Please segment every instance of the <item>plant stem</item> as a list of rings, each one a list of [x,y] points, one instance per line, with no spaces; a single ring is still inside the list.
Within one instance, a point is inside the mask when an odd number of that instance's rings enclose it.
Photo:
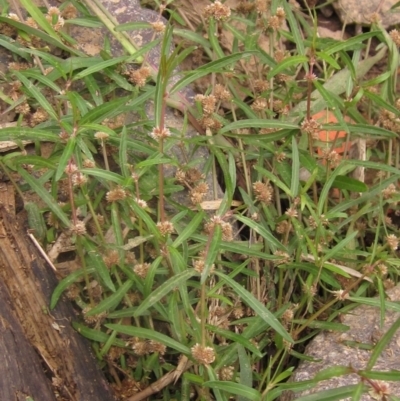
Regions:
[[[159,171],[159,215],[161,223],[166,221],[165,215],[164,190],[164,165],[160,163],[158,167]],[[165,120],[166,106],[167,108],[166,102],[167,94],[164,90],[164,93],[162,99],[161,113],[160,118],[160,126],[159,126],[161,133],[165,128]],[[159,150],[160,154],[164,154],[164,140],[162,137],[159,142]],[[166,86],[164,84],[164,89]]]
[[[85,284],[87,289],[91,307],[95,306],[94,305],[93,297],[92,296],[92,292],[90,284],[89,277],[86,266],[86,263],[82,246],[79,235],[76,238],[76,249],[79,256],[84,274]]]

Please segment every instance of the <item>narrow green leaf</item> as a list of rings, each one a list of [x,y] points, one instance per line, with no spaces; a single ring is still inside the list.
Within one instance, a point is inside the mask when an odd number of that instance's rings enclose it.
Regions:
[[[234,189],[235,183],[231,180],[232,166],[232,160],[233,156],[232,153],[229,153],[230,163],[229,167],[226,158],[226,156],[220,149],[215,146],[211,146],[211,150],[218,162],[220,168],[223,174],[225,186],[225,193],[226,199],[222,204],[219,213],[222,214],[226,212],[230,207],[233,197],[234,193]],[[233,165],[235,168],[236,173],[236,166],[233,160]]]
[[[303,56],[306,54],[304,42],[304,37],[303,33],[299,30],[298,18],[294,14],[292,5],[291,4],[283,0],[282,5],[285,11],[290,28],[296,47],[298,54]]]
[[[355,166],[362,166],[366,168],[368,168],[385,171],[392,173],[393,175],[400,176],[400,169],[381,163],[378,162],[368,161],[357,160],[353,159],[355,160],[350,160],[346,161],[346,163],[350,163]],[[387,182],[386,185],[390,185]]]
[[[94,74],[96,72],[101,71],[107,68],[115,65],[119,63],[129,62],[129,60],[130,56],[121,56],[119,57],[113,58],[109,60],[103,60],[100,62],[94,65],[89,67],[75,75],[73,79],[75,81],[81,79],[86,76]]]
[[[76,322],[72,322],[72,325],[74,329],[86,338],[90,340],[95,341],[101,343],[106,343],[110,338],[110,336],[102,331],[90,328],[85,325],[81,323]],[[113,344],[118,347],[125,348],[126,346],[126,342],[120,339],[114,339]]]
[[[39,209],[39,205],[35,202],[27,201],[26,203],[24,200],[24,208],[27,213],[29,229],[33,234],[38,241],[41,242],[45,239],[46,235],[47,229],[43,215]]]
[[[186,372],[183,375],[188,381],[192,383],[197,385],[202,386],[204,382],[204,379],[201,377],[192,373]]]
[[[328,196],[330,190],[332,186],[333,182],[338,175],[343,175],[350,171],[352,168],[353,161],[351,161],[351,165],[347,159],[346,161],[341,163],[333,172],[325,184],[320,194],[320,196],[318,202],[318,214],[323,214],[324,204],[325,206],[325,201]]]
[[[394,96],[398,97],[395,89],[397,80],[398,73],[399,59],[399,53],[397,44],[393,39],[386,30],[380,22],[377,26],[381,33],[384,41],[385,41],[387,46],[389,50],[389,71],[392,73],[387,83],[388,94],[388,98],[393,104],[395,99]]]
[[[290,190],[292,197],[297,197],[299,192],[299,182],[300,164],[298,147],[296,138],[293,135],[292,142],[292,169],[291,186]]]
[[[347,128],[350,133],[353,133],[360,137],[373,136],[377,139],[380,137],[385,138],[392,138],[396,135],[394,133],[386,129],[372,125],[362,124],[348,124],[346,128]],[[339,131],[343,130],[343,126],[334,124],[323,124],[323,129],[330,131]]]
[[[103,24],[97,19],[99,18],[88,16],[84,16],[86,17],[76,18],[65,20],[65,25],[73,25],[91,28],[102,28]]]
[[[79,279],[85,276],[85,272],[82,268],[73,272],[59,282],[53,292],[50,301],[50,310],[54,309],[58,301],[62,294],[69,286],[73,284]],[[88,274],[90,274],[94,272],[94,268],[87,268],[86,270]]]
[[[257,165],[253,168],[256,170],[264,177],[267,178],[274,184],[284,191],[288,196],[292,196],[291,192],[287,185],[271,172],[268,170]]]
[[[228,397],[224,394],[226,393],[221,393],[220,389],[216,388],[213,388],[213,391],[215,398],[216,401],[228,401]],[[215,371],[211,365],[206,365],[206,366],[208,377],[210,380],[211,381],[218,381],[218,379],[217,375]]]
[[[346,68],[333,75],[329,80],[325,82],[324,87],[327,90],[337,95],[345,93],[348,80],[351,75],[348,69]],[[386,49],[383,48],[375,55],[360,62],[357,69],[357,78],[361,79],[377,62],[386,56]],[[309,106],[307,99],[297,104],[291,111],[288,117],[287,116],[288,121],[296,121],[303,116]],[[317,89],[311,93],[311,109],[313,113],[323,110],[326,106],[326,101],[322,97],[322,96]]]
[[[342,366],[339,365],[335,366],[329,367],[320,371],[314,376],[313,380],[319,381],[326,380],[330,379],[331,378],[340,376],[353,373],[351,368],[348,366]]]
[[[291,185],[293,173],[292,163],[290,163],[290,160],[283,160],[283,161],[275,163],[275,169],[274,175],[272,172],[271,175],[273,177],[279,177],[286,187],[289,185]],[[292,196],[291,191],[287,192],[288,196]],[[263,175],[265,179],[265,174],[263,174]],[[276,185],[279,187],[278,183]],[[262,173],[261,170],[260,173]]]
[[[87,108],[92,106],[88,104],[87,100],[83,98],[80,94],[74,91],[69,91],[65,94],[71,106],[72,110],[73,121],[79,122],[78,121],[80,120],[80,116],[83,115],[87,114],[87,113],[89,109]]]
[[[344,346],[349,347],[356,349],[366,350],[370,351],[375,347],[371,344],[363,343],[356,341],[352,341],[346,340],[341,342]]]
[[[180,233],[173,243],[171,247],[177,248],[184,242],[191,237],[192,233],[194,233],[203,220],[204,216],[205,218],[205,213],[202,211],[198,212],[196,212],[193,217],[190,221]]]
[[[357,372],[362,377],[363,377],[374,380],[389,381],[400,381],[400,370],[377,371],[361,371],[363,370]]]
[[[21,5],[22,5],[29,14],[42,29],[48,34],[52,37],[56,39],[60,39],[59,38],[56,32],[39,8],[37,7],[35,3],[30,0],[20,0]]]
[[[358,385],[348,385],[350,386],[345,386],[337,388],[322,391],[308,395],[297,398],[296,397],[296,401],[337,401],[342,400],[347,397],[351,397],[356,389],[357,389]]]
[[[151,294],[154,282],[154,279],[157,272],[163,260],[163,256],[158,256],[151,264],[145,279],[144,286],[143,297],[147,297]]]
[[[113,70],[109,68],[109,69],[102,70],[105,75],[112,80],[117,84],[119,88],[125,89],[126,91],[131,92],[135,91],[135,89],[134,85],[130,84],[128,80],[123,76]]]
[[[190,355],[190,349],[182,343],[175,340],[159,332],[152,330],[144,328],[133,326],[129,326],[117,324],[105,324],[105,327],[123,334],[129,335],[133,337],[137,337],[145,339],[152,340],[159,342],[177,351],[186,355]]]
[[[96,106],[103,104],[103,100],[101,91],[96,80],[93,76],[85,76],[83,80],[86,88],[88,89]]]
[[[334,58],[324,52],[316,52],[316,56],[330,65],[334,68],[337,69],[341,69],[340,65],[337,62]]]
[[[239,344],[237,344],[238,354],[239,359],[240,371],[239,376],[240,384],[248,388],[253,388],[253,372],[251,360],[250,356],[247,354],[245,349]],[[237,401],[244,401],[248,400],[248,397],[239,396]]]
[[[298,132],[298,129],[280,129],[277,131],[263,134],[259,133],[251,134],[246,134],[246,140],[252,140],[254,139],[260,142],[260,144],[266,144],[270,142],[279,141],[279,140],[288,138]],[[241,138],[243,141],[243,134],[239,133],[235,131],[230,131],[228,132],[224,132],[224,136],[236,138]],[[232,151],[232,147],[228,148]]]
[[[364,389],[364,383],[360,381],[358,384],[358,385],[354,391],[351,400],[354,401],[360,401],[361,399],[362,394]]]
[[[383,97],[371,92],[367,90],[364,93],[364,95],[377,105],[393,113],[398,116],[400,115],[400,110],[399,110],[395,107],[389,103],[385,101]]]
[[[257,115],[251,108],[248,104],[240,99],[234,98],[233,100],[232,98],[232,103],[243,111],[247,118],[252,119],[258,119],[258,117]],[[243,136],[243,134],[239,133],[236,134],[242,136]]]
[[[134,212],[137,216],[138,217],[142,219],[147,229],[156,239],[161,240],[161,235],[159,230],[154,222],[149,215],[143,208],[138,205],[136,201],[132,199],[128,199],[127,201],[130,206]]]
[[[390,71],[385,71],[383,73],[373,77],[372,79],[364,81],[362,84],[362,87],[366,89],[377,85],[381,84],[386,81],[390,78]]]
[[[341,288],[338,282],[329,272],[324,269],[320,272],[315,263],[296,263],[294,262],[284,267],[285,270],[288,269],[304,270],[315,276],[319,275],[321,280],[326,283],[332,287],[336,289],[340,289]]]
[[[106,180],[104,181],[109,181],[122,185],[126,184],[126,179],[120,175],[116,173],[110,171],[94,168],[89,168],[87,169],[82,169],[81,172],[85,174],[97,177]]]
[[[49,208],[60,220],[66,227],[70,227],[70,221],[66,214],[64,213],[59,205],[38,180],[37,180],[27,172],[27,171],[20,167],[18,167],[17,170],[20,175],[30,186],[34,190],[41,200],[43,200]]]
[[[13,54],[15,54],[25,59],[30,62],[31,58],[29,57],[29,53],[27,49],[13,39],[4,35],[0,34],[0,46],[8,50]]]
[[[289,378],[293,373],[294,367],[289,367],[287,370],[277,375],[274,381],[276,383],[282,382]],[[274,399],[273,397],[272,399]]]
[[[354,297],[349,297],[349,300],[353,302],[359,303],[365,305],[381,308],[381,302],[379,298]],[[387,300],[384,302],[384,306],[386,310],[392,310],[398,312],[396,313],[400,313],[400,303],[388,301]]]
[[[236,215],[237,220],[238,220],[245,224],[249,227],[253,229],[260,235],[268,241],[269,245],[273,251],[280,249],[284,250],[285,248],[282,243],[278,241],[274,235],[269,231],[268,232],[267,228],[262,226],[253,220],[244,216],[242,216]]]
[[[157,127],[160,127],[161,122],[163,118],[164,110],[163,106],[164,102],[164,98],[166,91],[169,76],[172,71],[168,70],[167,65],[167,55],[161,52],[160,57],[160,66],[157,73],[156,82],[154,102],[154,113],[155,123]],[[163,47],[164,49],[169,38],[167,35],[171,35],[171,31],[172,30],[168,29],[163,39]]]
[[[238,383],[231,382],[225,381],[208,381],[203,384],[203,386],[227,392],[231,394],[242,396],[249,400],[256,401],[261,401],[261,393],[256,390]]]
[[[348,132],[348,128],[346,123],[341,112],[342,104],[342,100],[337,97],[335,93],[330,91],[323,85],[318,81],[316,80],[313,82],[316,89],[326,102],[328,106],[328,108],[332,110],[340,125],[340,131]]]
[[[394,337],[397,331],[400,327],[400,317],[399,317],[386,332],[380,339],[377,344],[376,344],[368,362],[366,369],[367,370],[371,370],[379,357],[388,346],[390,342]]]
[[[240,120],[229,124],[222,128],[219,132],[219,134],[223,134],[228,132],[242,129],[247,128],[263,128],[286,129],[299,129],[299,126],[295,124],[281,121],[277,120],[257,119],[248,119],[244,120]],[[267,135],[262,137],[269,137]]]
[[[109,140],[113,140],[118,139],[118,137],[115,131],[108,127],[104,125],[95,123],[88,123],[84,124],[81,124],[79,129],[78,130],[78,134],[87,133],[87,131],[99,131],[105,132],[109,134],[111,138],[109,138]],[[93,134],[90,132],[90,134],[88,134],[91,140],[93,138]]]
[[[254,355],[260,358],[262,357],[262,353],[259,350],[251,341],[240,334],[236,334],[231,331],[222,329],[218,327],[211,325],[206,325],[206,328],[212,332],[217,334],[222,337],[232,341],[234,343],[242,346],[242,349],[246,348]]]
[[[103,357],[106,353],[107,354],[114,342],[116,338],[117,334],[117,332],[115,331],[113,331],[106,342],[104,344],[100,351],[100,355]]]
[[[160,300],[169,293],[179,287],[180,284],[186,281],[196,273],[193,269],[189,269],[185,271],[172,277],[165,282],[159,287],[152,292],[148,297],[143,300],[134,313],[134,317],[141,316],[142,313],[146,311]]]
[[[308,62],[308,57],[301,55],[297,55],[299,56],[294,56],[288,57],[284,59],[275,67],[268,73],[267,78],[269,80],[278,74],[283,72],[289,68],[293,66],[299,67],[298,66],[299,64]]]
[[[187,323],[185,322],[184,313],[181,312],[179,294],[178,292],[174,292],[169,296],[168,309],[168,315],[170,320],[171,330],[172,336],[177,339],[181,343],[183,343],[185,339],[189,337],[187,327]]]
[[[200,330],[199,323],[196,319],[198,318],[193,312],[191,301],[190,292],[187,285],[187,282],[182,282],[179,286],[179,292],[181,303],[179,306],[179,308],[185,318],[185,319],[189,318],[190,324],[192,330]],[[168,251],[171,257],[171,261],[173,266],[173,270],[175,274],[179,274],[187,269],[189,264],[187,255],[171,246],[168,246]],[[184,323],[181,325],[186,327]],[[184,319],[181,316],[180,319]]]
[[[67,52],[71,54],[85,56],[84,53],[72,48],[67,46],[62,42],[58,39],[57,35],[55,36],[50,35],[38,29],[32,27],[28,25],[12,19],[0,16],[0,22],[13,26],[22,31],[27,33],[32,36],[36,36],[46,42]],[[24,0],[30,3],[32,3],[31,0]]]
[[[276,256],[268,254],[262,251],[263,246],[259,244],[253,244],[249,246],[248,242],[237,241],[227,242],[222,241],[221,243],[225,251],[232,252],[236,254],[246,255],[259,258],[264,260],[275,260],[279,259]],[[205,244],[207,241],[207,237],[193,233],[192,238],[200,243]]]
[[[120,205],[116,202],[112,202],[111,207],[111,224],[112,230],[114,234],[114,242],[118,249],[119,258],[122,259],[124,258],[123,245],[124,247],[124,237],[122,231],[121,222]],[[95,251],[93,253],[96,255]],[[107,271],[108,273],[108,268]]]
[[[236,40],[240,42],[244,42],[248,41],[251,36],[247,36],[239,29],[238,29],[231,24],[229,23],[223,23],[223,29],[225,29],[231,32]],[[253,50],[256,48],[255,44],[255,40],[252,41],[252,46],[246,46],[246,43],[245,46],[245,50]],[[248,21],[249,21],[250,24],[250,18]]]
[[[44,85],[50,88],[56,92],[57,94],[61,94],[62,90],[61,89],[55,82],[51,80],[46,76],[36,71],[31,70],[27,70],[25,71],[21,71],[21,75],[22,74],[28,78],[30,78],[36,80],[40,82]]]
[[[332,184],[332,187],[351,191],[356,192],[365,192],[368,190],[368,186],[364,183],[360,181],[350,177],[341,175],[337,175]]]
[[[242,286],[228,276],[218,271],[214,272],[228,285],[239,295],[240,299],[245,303],[262,319],[273,329],[288,342],[293,343],[293,339],[291,337],[275,316],[258,300],[248,291]]]
[[[52,142],[60,142],[60,139],[58,135],[54,133],[36,128],[30,128],[25,126],[23,127],[5,127],[0,129],[0,141],[9,141],[30,140],[30,141],[34,140]]]
[[[308,323],[306,319],[293,319],[292,322],[296,324],[302,325],[307,322],[309,328],[330,331],[344,332],[348,331],[350,327],[341,323],[333,322],[317,321],[309,322]],[[340,286],[339,285],[334,288],[340,288]]]
[[[71,161],[71,157],[75,149],[76,141],[76,137],[69,137],[68,141],[60,158],[55,177],[55,181],[59,181],[62,176],[67,165]]]
[[[237,178],[237,168],[235,159],[233,154],[229,152],[228,155],[228,171],[225,177],[227,180],[229,176],[229,186],[227,183],[226,188],[226,190],[228,194],[228,203],[229,203],[226,208],[227,209],[230,207],[234,194],[236,188]],[[226,211],[225,209],[224,212]]]
[[[40,105],[49,115],[49,116],[55,120],[59,120],[57,114],[52,107],[48,101],[45,97],[35,85],[21,72],[14,70],[13,73],[21,82],[30,95],[35,98]]]
[[[98,305],[88,311],[86,315],[89,316],[102,313],[102,312],[109,311],[119,305],[120,302],[125,295],[132,286],[134,281],[128,279],[125,283],[120,286],[117,291],[101,301]]]
[[[50,80],[55,80],[64,75],[70,76],[74,72],[79,69],[83,69],[97,64],[103,60],[100,56],[94,57],[81,57],[75,56],[77,57],[71,57],[67,59],[63,60],[58,60],[57,64],[58,68],[50,72],[47,76]],[[39,58],[43,56],[38,54]]]
[[[149,22],[145,22],[140,21],[136,22],[132,22],[121,24],[115,27],[115,31],[119,32],[120,31],[126,31],[142,29],[146,29],[151,28],[151,24]]]
[[[127,130],[125,124],[122,129],[120,138],[119,157],[119,162],[122,174],[124,177],[128,177],[130,174],[128,167],[127,143]]]
[[[380,162],[380,170],[385,171],[392,169],[396,171],[395,173],[388,178],[381,181],[374,186],[370,187],[368,191],[362,194],[362,196],[345,200],[332,208],[326,215],[332,216],[336,215],[341,212],[349,210],[357,205],[363,204],[367,201],[368,202],[374,201],[382,195],[382,191],[387,188],[391,184],[397,182],[399,178],[399,171],[393,167],[385,165]],[[359,161],[352,160],[352,164],[359,165]],[[365,162],[362,162],[362,166],[365,163]],[[368,163],[374,163],[372,162],[366,162]]]
[[[122,97],[124,98],[119,98],[102,104],[89,111],[86,115],[82,116],[80,123],[82,125],[89,123],[99,123],[106,119],[119,114],[118,110],[130,100],[130,97]]]
[[[344,238],[336,245],[325,254],[322,259],[324,263],[325,262],[330,259],[333,258],[337,258],[339,252],[343,250],[346,246],[352,242],[354,238],[356,238],[358,234],[358,231],[353,231],[353,232],[349,234]]]
[[[114,310],[114,311],[107,314],[107,317],[110,319],[119,319],[128,317],[131,318],[133,313],[136,309],[136,307],[126,307],[128,308]],[[144,313],[145,316],[151,315],[148,313]]]
[[[324,49],[324,53],[328,55],[332,55],[344,50],[354,50],[361,47],[363,41],[376,36],[379,34],[379,31],[372,31],[357,35],[347,40],[343,41],[337,41],[332,45]]]
[[[85,237],[81,237],[79,240],[87,253],[89,259],[89,263],[90,267],[94,267],[96,272],[101,279],[104,285],[114,292],[116,290],[113,282],[110,276],[109,270],[104,262],[103,257],[99,254],[97,246]]]
[[[68,79],[66,72],[62,70],[61,65],[66,61],[62,59],[44,51],[33,49],[27,49],[29,54],[38,56],[42,60],[46,61],[49,65],[53,67],[53,70],[46,75],[46,78],[54,83],[54,81],[60,77],[66,80]]]
[[[173,86],[169,92],[170,96],[188,85],[192,82],[200,78],[213,72],[218,72],[229,66],[239,60],[245,57],[259,53],[255,51],[248,51],[246,52],[236,53],[211,62],[199,68],[194,72],[188,73],[185,77],[180,80]]]
[[[175,164],[174,160],[166,157],[161,154],[156,154],[156,157],[152,157],[142,161],[136,164],[135,168],[138,170],[145,167],[162,164]]]
[[[208,39],[210,43],[211,47],[214,51],[216,55],[216,57],[214,58],[220,59],[224,58],[224,53],[219,42],[218,27],[214,18],[210,18],[208,21]]]
[[[176,28],[175,30],[174,28],[174,35],[177,36],[181,37],[191,42],[197,43],[201,45],[204,49],[210,48],[210,43],[201,35],[195,32],[193,32],[189,30]]]

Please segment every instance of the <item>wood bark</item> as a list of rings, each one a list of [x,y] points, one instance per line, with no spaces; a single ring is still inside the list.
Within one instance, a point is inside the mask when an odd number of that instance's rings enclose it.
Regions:
[[[23,401],[30,396],[35,401],[115,401],[112,392],[90,351],[90,344],[73,329],[70,323],[72,319],[78,320],[69,301],[61,299],[54,310],[48,311],[50,297],[57,283],[54,273],[42,257],[27,235],[25,230],[3,202],[0,206],[0,350],[3,361],[0,365],[0,392],[2,400]]]

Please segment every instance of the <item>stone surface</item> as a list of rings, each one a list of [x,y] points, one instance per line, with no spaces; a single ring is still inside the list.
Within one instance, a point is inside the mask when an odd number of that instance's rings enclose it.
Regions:
[[[338,0],[333,3],[333,5],[339,17],[343,23],[352,24],[371,25],[371,14],[378,12],[382,21],[382,25],[386,28],[400,23],[400,8],[390,10],[399,1],[397,0]]]
[[[380,329],[380,313],[379,308],[361,305],[345,315],[341,323],[351,328],[345,332],[322,332],[313,339],[307,347],[305,354],[313,358],[316,362],[303,361],[296,370],[292,378],[295,382],[299,382],[313,379],[316,374],[326,368],[339,365],[344,366],[351,366],[357,370],[365,369],[372,351],[347,344],[364,344],[375,345],[400,316],[400,312],[396,312],[392,310],[387,310],[383,327]],[[377,371],[399,370],[400,379],[400,331],[398,330],[391,340],[387,348],[383,350],[372,370]],[[306,395],[317,393],[321,391],[359,383],[359,377],[354,374],[350,374],[319,382],[317,386],[310,390],[306,390],[299,393],[287,392],[281,397],[280,401],[290,401]],[[389,301],[400,302],[400,284],[398,286],[388,291]],[[400,396],[400,381],[395,382],[388,382],[390,395]],[[374,398],[372,394],[362,394],[361,401],[375,401],[382,398]],[[345,399],[350,401],[350,397]]]

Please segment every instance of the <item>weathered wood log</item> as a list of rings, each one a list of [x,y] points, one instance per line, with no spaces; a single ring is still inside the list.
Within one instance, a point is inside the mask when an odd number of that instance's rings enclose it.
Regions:
[[[40,359],[29,342],[25,337],[23,328],[14,315],[14,311],[12,308],[13,300],[4,284],[0,280],[0,353],[2,362],[0,364],[0,391],[2,399],[7,400],[25,401],[29,395],[33,400],[50,401],[57,401],[48,380],[42,367]]]
[[[61,299],[55,309],[49,312],[47,308],[51,294],[57,283],[54,273],[31,242],[18,219],[7,209],[7,205],[0,204],[0,351],[4,362],[0,364],[0,389],[1,399],[25,401],[27,396],[31,396],[34,401],[56,401],[55,394],[59,395],[58,400],[75,401],[115,401],[112,392],[90,351],[90,344],[73,329],[70,323],[72,319],[77,319],[70,303]]]

